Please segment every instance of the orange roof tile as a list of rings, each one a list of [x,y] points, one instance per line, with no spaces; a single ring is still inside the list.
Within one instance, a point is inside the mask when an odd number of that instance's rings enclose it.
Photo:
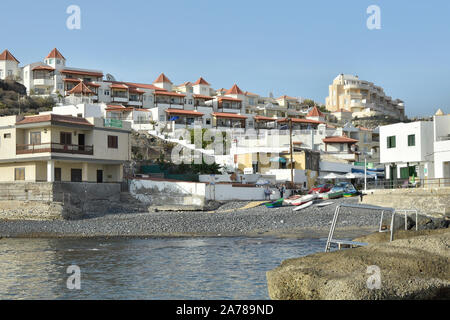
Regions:
[[[243,120],[246,119],[247,119],[247,117],[242,115],[231,113],[212,113],[213,116],[219,118],[223,118],[234,119],[234,118]]]
[[[49,66],[41,65],[39,66],[37,66],[33,68],[32,67],[32,71],[55,71],[55,69]]]
[[[14,62],[20,63],[6,48],[0,55],[0,60],[3,61],[16,61]]]
[[[221,101],[224,100],[229,101],[242,102],[242,100],[240,99],[238,99],[230,97],[221,96],[217,98],[219,99],[217,100]]]
[[[28,116],[21,120],[16,123],[16,125],[21,125],[35,123],[47,122],[51,122],[51,124],[73,124],[82,126],[86,126],[93,127],[94,125],[89,122],[85,119],[76,117],[62,115],[50,114],[48,115]]]
[[[272,118],[263,116],[254,116],[254,119],[257,121],[274,121],[278,120],[276,118]]]
[[[187,95],[174,92],[162,91],[157,91],[153,94],[157,95],[168,96],[185,97],[187,97],[185,96]]]
[[[55,48],[49,53],[49,54],[46,58],[46,59],[53,58],[62,59],[66,60],[64,56]]]
[[[345,136],[335,136],[333,137],[328,137],[324,139],[323,140],[324,143],[351,143],[353,144],[358,142],[358,140],[352,139]]]
[[[130,82],[123,82],[123,84],[134,87],[143,89],[147,89],[163,91],[167,91],[167,90],[157,87],[151,84],[132,83]]]
[[[207,86],[211,85],[205,80],[201,77],[193,84],[196,85],[209,85]]]
[[[191,110],[170,109],[169,110],[168,108],[165,112],[172,115],[172,114],[185,115],[190,116],[201,117],[205,115],[203,113]]]
[[[166,77],[164,73],[160,73],[162,74],[153,82],[156,83],[168,83],[172,84],[172,83],[169,78]]]
[[[91,82],[86,83],[87,86],[96,87],[97,88],[101,86],[102,85]]]
[[[198,99],[213,100],[214,98],[214,97],[203,95],[194,94],[194,96],[193,94],[194,99]]]
[[[293,123],[298,123],[315,124],[321,124],[324,123],[319,121],[307,119],[294,118],[291,118]],[[278,122],[283,123],[288,122],[288,119],[290,118],[286,118],[278,120]]]
[[[91,71],[74,70],[70,69],[64,69],[60,71],[60,73],[65,74],[79,75],[83,75],[99,77],[103,77],[103,73],[102,73]]]
[[[80,79],[68,78],[64,78],[63,81],[66,82],[78,83],[82,81]]]
[[[282,96],[276,99],[277,100],[298,100],[297,98],[288,96],[287,95],[283,95],[285,96]]]
[[[248,96],[260,96],[258,94],[252,93],[247,91],[246,93],[245,91],[245,95]]]
[[[127,90],[130,88],[126,85],[117,83],[112,83],[110,86],[111,89],[120,89]]]
[[[84,83],[85,82],[80,82],[80,83],[73,88],[73,89],[68,92],[68,94],[77,94],[88,95],[92,95],[95,93],[87,87]]]
[[[234,83],[233,87],[226,92],[227,95],[233,94],[237,95],[241,94],[239,95],[244,95],[244,92],[235,84]]]
[[[324,117],[324,115],[319,109],[316,105],[307,115],[307,117]]]

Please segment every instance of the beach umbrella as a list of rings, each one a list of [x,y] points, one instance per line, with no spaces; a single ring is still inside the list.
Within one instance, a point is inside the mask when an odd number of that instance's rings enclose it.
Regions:
[[[320,179],[330,180],[337,179],[341,179],[346,177],[344,176],[333,173],[330,173],[324,176],[320,177]]]

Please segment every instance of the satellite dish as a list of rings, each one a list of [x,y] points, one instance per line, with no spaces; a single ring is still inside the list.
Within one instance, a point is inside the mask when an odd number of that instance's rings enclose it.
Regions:
[[[115,77],[113,75],[109,74],[106,75],[107,81],[116,81]]]

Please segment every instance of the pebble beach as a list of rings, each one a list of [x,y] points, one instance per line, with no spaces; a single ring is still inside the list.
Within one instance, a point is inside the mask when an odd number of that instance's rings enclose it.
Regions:
[[[315,205],[295,213],[292,206],[286,206],[278,208],[267,208],[263,205],[248,209],[244,209],[250,202],[230,202],[222,205],[214,211],[202,212],[165,212],[129,213],[125,214],[117,213],[80,220],[66,221],[59,220],[51,221],[0,221],[0,237],[30,238],[37,237],[169,237],[196,236],[276,236],[314,238],[327,237],[336,206],[341,203],[358,203],[358,198],[332,200],[333,204],[329,206],[321,208]],[[349,237],[366,235],[377,230],[380,222],[380,211],[352,209],[347,209],[340,219],[336,230]]]

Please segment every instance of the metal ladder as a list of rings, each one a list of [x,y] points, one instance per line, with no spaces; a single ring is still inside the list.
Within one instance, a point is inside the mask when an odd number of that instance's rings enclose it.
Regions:
[[[418,210],[397,210],[393,208],[382,207],[360,204],[339,204],[336,208],[331,227],[327,241],[326,245],[325,252],[329,252],[331,248],[331,244],[337,244],[340,251],[343,245],[352,247],[356,247],[367,246],[368,243],[357,242],[353,241],[334,239],[334,234],[337,222],[340,212],[342,208],[346,208],[365,209],[381,211],[381,218],[379,228],[379,232],[389,232],[389,230],[382,230],[382,225],[385,212],[391,212],[392,216],[390,230],[390,241],[392,242],[394,239],[394,225],[395,217],[396,213],[404,213],[405,217],[405,230],[407,230],[407,219],[408,213],[415,213],[416,217],[416,232],[418,229]]]

